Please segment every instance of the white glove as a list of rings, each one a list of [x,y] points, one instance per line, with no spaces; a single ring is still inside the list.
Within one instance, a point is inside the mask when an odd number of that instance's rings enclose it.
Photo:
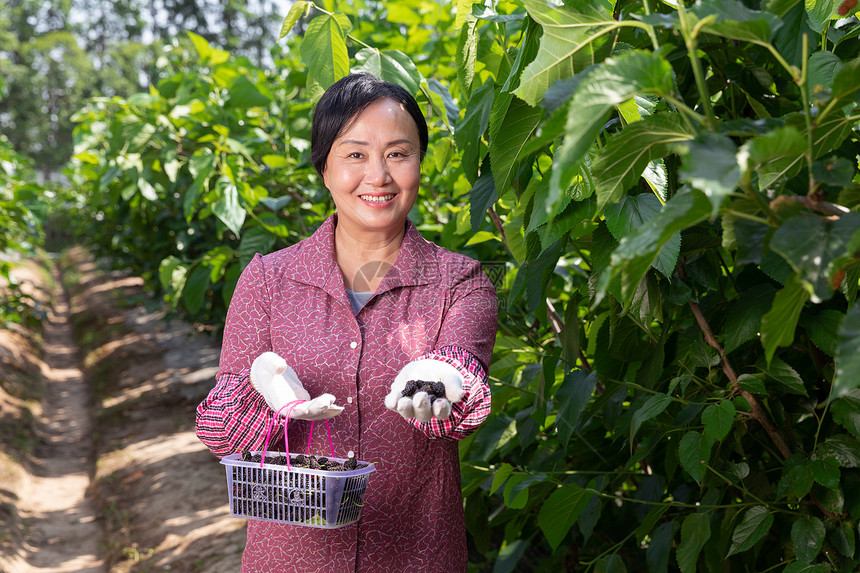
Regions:
[[[277,412],[287,404],[294,401],[304,401],[289,410],[289,419],[320,420],[332,418],[342,411],[343,407],[334,405],[335,397],[330,394],[323,394],[312,400],[308,392],[304,388],[293,369],[287,365],[283,358],[273,352],[265,352],[255,359],[252,364],[250,374],[250,381],[255,390],[262,395],[271,409]]]
[[[464,392],[463,387],[464,381],[457,369],[445,362],[433,359],[421,359],[409,363],[401,369],[391,386],[391,390],[385,399],[385,405],[408,419],[414,418],[421,422],[426,422],[433,418],[447,419],[451,412],[451,404],[462,400]],[[411,394],[410,382],[414,380],[430,383],[441,383],[444,387],[444,396],[435,396],[421,389]]]

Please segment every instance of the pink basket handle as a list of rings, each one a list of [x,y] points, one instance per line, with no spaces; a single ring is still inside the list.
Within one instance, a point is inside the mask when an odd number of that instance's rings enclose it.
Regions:
[[[293,409],[300,404],[306,402],[306,400],[297,400],[288,403],[281,407],[267,424],[267,430],[261,457],[260,466],[262,468],[265,461],[272,430],[276,420],[284,409],[287,409],[283,422],[284,432],[284,436],[287,464],[287,470],[290,471],[290,461],[288,435],[288,428],[289,416]],[[334,457],[334,450],[330,432],[329,422],[326,418],[325,424],[332,457]],[[314,422],[312,419],[306,455],[310,454],[311,441],[313,434]]]

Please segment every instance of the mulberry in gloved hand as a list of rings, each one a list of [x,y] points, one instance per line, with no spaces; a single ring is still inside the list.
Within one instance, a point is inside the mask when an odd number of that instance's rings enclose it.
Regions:
[[[385,405],[408,419],[414,418],[422,423],[434,418],[446,419],[450,416],[452,404],[461,401],[464,395],[463,379],[457,369],[445,362],[433,359],[420,359],[409,363],[401,369],[391,386],[391,390],[385,399]]]
[[[277,412],[290,402],[304,401],[289,410],[289,419],[320,420],[332,418],[342,412],[343,407],[334,404],[336,399],[333,395],[325,393],[312,400],[293,369],[287,365],[286,361],[274,352],[265,352],[255,359],[252,364],[250,374],[250,381],[255,390],[263,396],[271,409]]]

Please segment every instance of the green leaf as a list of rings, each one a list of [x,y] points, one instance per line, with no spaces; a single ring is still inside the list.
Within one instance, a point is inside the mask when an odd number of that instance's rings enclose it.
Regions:
[[[751,374],[741,374],[738,378],[738,385],[744,390],[753,394],[767,394],[767,389],[761,379]]]
[[[828,489],[835,489],[839,487],[841,475],[839,465],[836,458],[828,457],[823,459],[810,461],[810,466],[814,480]]]
[[[676,554],[678,565],[682,573],[694,573],[698,570],[696,566],[699,555],[711,536],[710,523],[710,518],[708,514],[698,513],[692,513],[685,518],[681,528],[681,539]]]
[[[364,48],[354,56],[360,64],[352,69],[353,73],[366,72],[386,81],[400,86],[414,96],[420,91],[421,75],[409,56],[398,50],[388,50],[382,51],[372,48]]]
[[[518,539],[512,542],[505,542],[503,546],[500,550],[493,567],[493,573],[510,573],[516,570],[517,566],[530,542],[526,539]]]
[[[581,512],[585,509],[589,501],[594,494],[576,486],[571,485],[557,488],[544,502],[538,515],[538,523],[553,550],[559,547],[576,521]]]
[[[603,36],[618,26],[606,4],[584,0],[564,6],[555,5],[538,0],[523,0],[530,17],[542,27],[543,31],[537,56],[523,71],[519,86],[514,93],[531,105],[537,105],[549,87],[558,81],[568,78],[595,62],[595,44],[607,41]]]
[[[820,519],[812,516],[805,516],[795,520],[792,526],[791,533],[792,542],[795,555],[802,561],[810,563],[815,561],[822,548],[825,535],[825,528]]]
[[[649,543],[646,552],[646,561],[649,573],[666,573],[668,570],[669,558],[676,526],[675,522],[664,522],[654,532]]]
[[[238,253],[241,266],[245,267],[257,253],[264,255],[268,253],[274,244],[275,236],[262,227],[254,226],[246,231],[243,235],[238,248]]]
[[[467,178],[473,184],[478,176],[478,168],[482,153],[482,138],[489,125],[489,118],[495,96],[492,82],[488,81],[483,85],[473,92],[466,108],[464,118],[455,131],[455,141],[462,155],[461,160],[462,167]]]
[[[467,95],[471,92],[474,79],[478,48],[477,23],[473,20],[468,22],[460,29],[456,53],[457,75],[457,79],[462,91]]]
[[[853,558],[856,550],[856,539],[857,535],[855,531],[855,525],[851,522],[847,521],[843,521],[830,533],[830,540],[834,547],[843,555],[849,558]]]
[[[623,194],[635,185],[650,162],[667,155],[673,144],[690,140],[693,136],[687,131],[678,114],[663,113],[644,118],[631,124],[609,138],[607,143],[598,153],[592,166],[592,174],[598,199],[598,208],[600,209],[623,198]]]
[[[537,130],[544,112],[538,108],[533,108],[518,98],[513,98],[504,117],[498,125],[494,125],[492,116],[489,124],[491,131],[496,133],[490,142],[489,149],[494,178],[496,182],[496,188],[502,196],[506,194],[516,174],[516,170],[524,158],[522,154],[525,144]]]
[[[472,231],[475,232],[479,229],[483,221],[485,213],[496,201],[498,196],[494,179],[493,173],[489,167],[489,162],[485,160],[485,164],[480,175],[471,190],[469,207],[470,211],[470,219]]]
[[[219,178],[216,188],[218,191],[219,199],[211,205],[213,213],[238,237],[241,233],[241,229],[246,216],[246,211],[239,201],[239,196],[237,186],[224,176]]]
[[[754,173],[758,176],[759,189],[769,189],[781,178],[790,176],[791,166],[795,165],[804,155],[806,150],[806,139],[796,128],[787,127],[777,129],[767,134],[753,138],[743,145],[737,159],[746,178]]]
[[[832,85],[835,77],[843,65],[842,60],[837,55],[827,50],[815,52],[809,57],[808,64],[808,74],[807,87],[810,101],[815,102],[823,103],[830,98]]]
[[[839,329],[839,340],[836,353],[836,372],[830,399],[836,399],[847,395],[853,390],[860,387],[860,353],[858,349],[860,345],[860,305],[854,304],[845,317]]]
[[[820,564],[815,564],[815,565],[804,563],[799,561],[795,561],[786,567],[783,571],[783,573],[828,573],[832,570],[828,566]]]
[[[202,265],[197,265],[188,278],[182,291],[182,297],[185,307],[192,315],[197,313],[202,306],[205,299],[205,295],[209,285],[209,269]]]
[[[763,316],[761,326],[761,339],[765,352],[767,362],[769,363],[778,347],[790,345],[794,340],[795,330],[799,317],[804,305],[811,296],[810,289],[798,278],[796,274],[792,274],[787,281],[785,287],[776,293],[771,309]]]
[[[765,536],[772,526],[774,518],[773,514],[769,512],[766,506],[754,506],[746,511],[741,522],[735,529],[732,536],[732,544],[728,554],[730,556],[748,550]]]
[[[771,306],[776,291],[770,284],[758,284],[743,293],[729,312],[723,330],[725,334],[724,348],[727,353],[734,351],[744,343],[758,337],[762,318]]]
[[[322,14],[311,20],[308,25],[300,47],[300,53],[302,60],[308,67],[307,89],[312,100],[317,101],[324,91],[338,80],[346,76],[349,71],[349,60],[346,43],[346,35],[350,27],[349,19],[343,14]]]
[[[648,94],[661,96],[672,93],[672,68],[668,61],[651,52],[629,51],[594,68],[579,84],[568,107],[564,146],[556,152],[551,179],[551,191],[559,197],[572,181],[577,164],[593,144],[611,110],[636,95]]]
[[[814,459],[825,459],[829,457],[835,458],[841,466],[851,468],[860,467],[860,441],[844,434],[839,434],[827,439],[816,448],[814,455]]]
[[[722,441],[731,429],[736,411],[734,405],[729,400],[725,400],[717,404],[706,407],[702,414],[702,421],[704,425],[704,437],[718,441]]]
[[[805,0],[806,13],[808,18],[810,27],[821,35],[829,24],[831,20],[839,17],[838,8],[843,0]]]
[[[661,212],[662,205],[657,197],[651,193],[643,193],[636,195],[624,195],[619,203],[607,207],[605,213],[607,227],[613,235],[619,241],[635,230],[640,229],[644,223]],[[675,233],[660,250],[658,255],[652,266],[667,277],[671,277],[674,272],[681,246],[681,238],[680,233]]]
[[[278,42],[287,35],[293,28],[298,21],[314,3],[303,0],[298,0],[293,3],[282,25],[278,39]]]
[[[597,376],[595,372],[588,373],[582,370],[572,370],[564,376],[563,381],[556,394],[556,399],[558,403],[558,410],[556,420],[560,445],[565,447],[574,431],[579,424],[582,413],[593,392],[597,382]]]
[[[860,389],[855,388],[844,393],[840,398],[836,399],[832,402],[830,410],[833,416],[834,420],[850,432],[860,440]]]
[[[496,450],[500,450],[512,440],[516,433],[516,420],[504,414],[500,414],[487,422],[481,427],[481,432],[476,433],[470,452],[470,458],[474,461],[485,461],[489,459]]]
[[[261,107],[269,105],[272,100],[270,96],[262,92],[260,87],[251,82],[247,77],[241,76],[236,78],[227,91],[229,97],[225,104],[225,108],[232,108],[245,109],[253,107]]]
[[[706,465],[709,461],[714,440],[695,431],[688,431],[682,438],[679,445],[679,458],[682,466],[691,476],[698,483],[700,484],[706,473],[707,469]]]
[[[503,493],[503,498],[505,505],[512,509],[523,509],[527,504],[529,495],[527,487],[519,489],[517,492],[513,492],[513,488],[519,484],[526,481],[529,477],[527,474],[520,473],[514,474],[507,480]]]
[[[837,350],[838,340],[838,330],[845,316],[842,312],[831,309],[825,309],[813,315],[803,318],[802,323],[808,333],[810,338],[817,347],[830,356],[835,356]]]
[[[781,24],[780,19],[774,14],[767,12],[751,10],[738,0],[702,0],[694,5],[689,11],[701,20],[709,16],[716,16],[714,23],[705,24],[702,31],[735,40],[764,44],[769,42],[773,33]],[[692,21],[691,26],[696,24]]]
[[[833,104],[837,104],[844,105],[854,103],[858,103],[857,98],[860,87],[860,58],[855,58],[844,64],[835,75],[832,87],[832,98],[828,105]],[[837,118],[841,114],[836,114]]]
[[[860,228],[860,213],[851,212],[844,215],[834,222],[822,221],[813,217],[796,216],[789,219],[775,231],[770,241],[770,248],[784,257],[795,271],[802,273],[802,277],[811,283],[814,293],[812,301],[817,303],[830,298],[834,291],[831,281],[831,277],[840,259],[848,254],[848,247],[854,235]]]
[[[627,569],[620,555],[615,554],[613,555],[605,556],[597,560],[594,565],[593,573],[627,573]]]
[[[633,415],[630,428],[630,441],[632,442],[641,424],[656,417],[664,411],[672,401],[672,397],[665,394],[659,393],[652,396],[645,402],[643,406],[636,410]]]
[[[799,395],[806,396],[807,392],[804,383],[802,379],[795,369],[780,359],[775,357],[767,367],[761,359],[757,365],[767,376],[764,382],[773,381],[784,392]]]
[[[798,499],[804,498],[809,492],[813,486],[814,476],[810,463],[806,461],[790,467],[786,466],[777,488],[777,496],[781,498],[789,494],[793,495]]]
[[[700,190],[706,194],[712,203],[711,218],[715,218],[724,199],[735,191],[736,186],[740,180],[740,170],[736,156],[738,151],[736,146],[730,138],[710,132],[706,132],[694,139],[678,146],[682,151],[683,163],[680,173],[682,179],[691,183],[693,187]]]
[[[496,470],[490,490],[491,494],[500,488],[506,482],[515,469],[509,463],[504,463]]]
[[[709,217],[711,208],[707,198],[699,192],[678,192],[663,208],[660,213],[650,219],[638,229],[623,238],[611,258],[611,273],[604,273],[598,285],[597,296],[602,297],[605,293],[611,278],[621,276],[622,304],[628,305],[646,272],[654,263],[660,250],[666,245],[675,234]]]

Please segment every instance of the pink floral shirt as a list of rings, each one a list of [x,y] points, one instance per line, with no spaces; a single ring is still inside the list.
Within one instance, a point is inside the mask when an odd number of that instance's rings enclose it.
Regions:
[[[243,272],[229,308],[215,387],[197,409],[197,435],[219,457],[238,451],[261,449],[267,423],[274,414],[248,381],[252,360],[269,349],[281,355],[297,374],[312,397],[328,391],[345,410],[329,422],[336,458],[353,449],[359,459],[375,463],[358,524],[330,530],[249,520],[242,572],[292,571],[301,572],[457,572],[468,568],[457,442],[475,430],[490,413],[490,394],[486,378],[497,326],[497,299],[492,285],[477,262],[424,240],[409,220],[396,263],[387,273],[372,299],[354,316],[334,254],[334,230],[337,216],[333,215],[310,237],[290,247],[265,256],[256,255]],[[447,420],[424,423],[406,420],[383,405],[397,372],[407,363],[424,356],[444,360],[462,372],[466,394]],[[289,428],[290,452],[305,452],[311,422],[293,420]],[[324,431],[317,430],[311,440],[311,453],[324,454],[330,448]],[[274,443],[284,444],[282,430]]]

